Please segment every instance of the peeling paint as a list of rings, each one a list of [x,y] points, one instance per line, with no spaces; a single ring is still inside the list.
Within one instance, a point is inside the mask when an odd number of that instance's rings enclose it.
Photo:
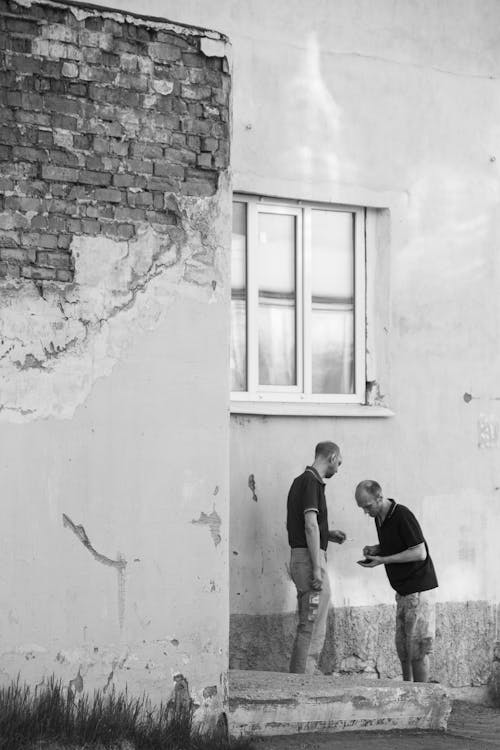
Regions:
[[[98,562],[106,566],[116,568],[118,577],[118,613],[120,628],[122,629],[124,624],[125,608],[125,571],[127,562],[120,552],[117,553],[118,560],[113,560],[96,551],[92,545],[83,526],[75,524],[66,514],[62,514],[63,522],[64,527],[70,528],[84,546]]]
[[[250,474],[248,480],[248,486],[252,493],[252,499],[256,502],[258,502],[258,498],[256,492],[256,486],[254,474]]]
[[[49,417],[70,418],[87,397],[98,378],[108,376],[134,340],[160,324],[172,303],[180,296],[189,296],[206,302],[223,299],[224,285],[219,283],[213,288],[214,273],[219,280],[223,279],[227,262],[224,250],[225,217],[221,220],[222,212],[227,210],[221,199],[221,191],[228,193],[228,178],[223,173],[220,177],[218,194],[207,199],[165,194],[178,215],[179,226],[168,226],[168,231],[147,225],[138,226],[136,238],[128,241],[117,241],[103,237],[74,236],[70,245],[75,264],[75,283],[41,282],[43,296],[33,281],[10,279],[0,282],[0,421],[22,422]]]
[[[190,523],[197,525],[209,525],[211,535],[216,547],[221,541],[221,537],[220,533],[221,525],[221,519],[214,507],[213,511],[209,514],[203,513],[202,511],[198,520],[193,519]]]

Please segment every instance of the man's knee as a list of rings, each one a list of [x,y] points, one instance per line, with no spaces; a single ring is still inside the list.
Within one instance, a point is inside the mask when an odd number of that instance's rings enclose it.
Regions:
[[[412,660],[419,660],[424,658],[432,654],[434,645],[434,637],[426,637],[418,640],[413,640],[411,646],[411,656]]]

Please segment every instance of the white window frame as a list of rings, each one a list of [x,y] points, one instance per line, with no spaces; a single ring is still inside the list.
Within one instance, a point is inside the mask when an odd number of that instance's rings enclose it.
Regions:
[[[329,413],[325,407],[352,407],[356,409],[366,404],[366,240],[365,236],[366,212],[364,207],[301,201],[292,201],[235,193],[232,201],[247,203],[246,283],[247,295],[247,392],[231,392],[231,412],[238,413],[284,414]],[[310,333],[311,305],[305,302],[311,299],[311,280],[310,276],[311,256],[312,212],[315,209],[353,213],[354,227],[354,394],[312,394],[312,366]],[[297,217],[296,256],[297,320],[297,385],[288,387],[258,386],[258,287],[256,276],[256,253],[251,250],[256,247],[257,235],[257,221],[259,212],[293,215]]]

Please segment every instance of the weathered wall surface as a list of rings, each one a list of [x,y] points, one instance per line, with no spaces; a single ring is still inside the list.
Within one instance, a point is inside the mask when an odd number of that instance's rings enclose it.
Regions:
[[[234,131],[232,161],[234,189],[259,194],[364,205],[390,210],[390,243],[371,273],[373,336],[371,371],[395,417],[384,419],[231,417],[231,611],[247,620],[250,641],[256,632],[253,615],[289,615],[295,607],[293,587],[287,576],[288,551],[284,531],[284,501],[291,481],[311,459],[312,448],[319,439],[332,438],[341,443],[345,464],[326,490],[334,523],[355,540],[330,550],[329,562],[334,591],[332,604],[342,612],[359,607],[386,623],[388,644],[393,637],[384,607],[394,601],[383,571],[362,571],[355,564],[362,546],[376,538],[371,522],[354,507],[353,488],[362,477],[378,478],[388,493],[414,509],[428,537],[440,581],[441,622],[445,632],[460,624],[459,638],[443,638],[435,659],[435,674],[455,684],[467,684],[484,674],[486,636],[472,638],[479,648],[469,649],[470,622],[484,622],[483,633],[495,627],[489,607],[499,597],[496,546],[500,501],[498,346],[500,307],[498,292],[499,180],[500,58],[495,36],[499,18],[498,3],[442,0],[432,4],[378,0],[253,3],[148,0],[147,9],[186,21],[213,25],[231,37],[234,56]],[[339,664],[350,653],[339,634],[336,643]],[[278,633],[268,641],[268,653],[281,649]],[[254,474],[255,494],[249,487],[249,475]],[[471,663],[465,670],[458,663],[465,658]],[[121,6],[131,8],[131,0],[120,0]],[[358,641],[356,654],[363,650],[365,641]]]
[[[4,538],[1,554],[1,671],[3,681],[18,675],[36,683],[53,671],[79,690],[115,685],[167,701],[180,674],[186,678],[200,718],[217,715],[225,707],[227,656],[228,537],[227,392],[227,250],[230,221],[228,48],[226,39],[215,32],[56,3],[1,1],[2,69],[0,308],[0,429]]]
[[[394,645],[395,606],[386,604],[361,607],[338,607],[330,611],[326,639],[321,661],[321,668],[325,674],[358,674],[364,677],[400,679],[401,669]],[[437,604],[436,642],[431,661],[431,679],[457,686],[475,686],[485,685],[491,672],[495,634],[495,612],[488,602]],[[288,671],[297,618],[293,613],[268,615],[232,615],[230,634],[230,668],[281,671]]]

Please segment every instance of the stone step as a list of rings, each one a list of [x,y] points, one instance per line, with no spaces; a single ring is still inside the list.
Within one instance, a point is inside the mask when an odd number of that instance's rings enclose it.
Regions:
[[[368,730],[421,729],[445,730],[451,709],[451,699],[447,689],[440,685],[354,677],[312,676],[260,671],[229,671],[229,727],[232,737],[295,734],[303,732],[331,732]]]

